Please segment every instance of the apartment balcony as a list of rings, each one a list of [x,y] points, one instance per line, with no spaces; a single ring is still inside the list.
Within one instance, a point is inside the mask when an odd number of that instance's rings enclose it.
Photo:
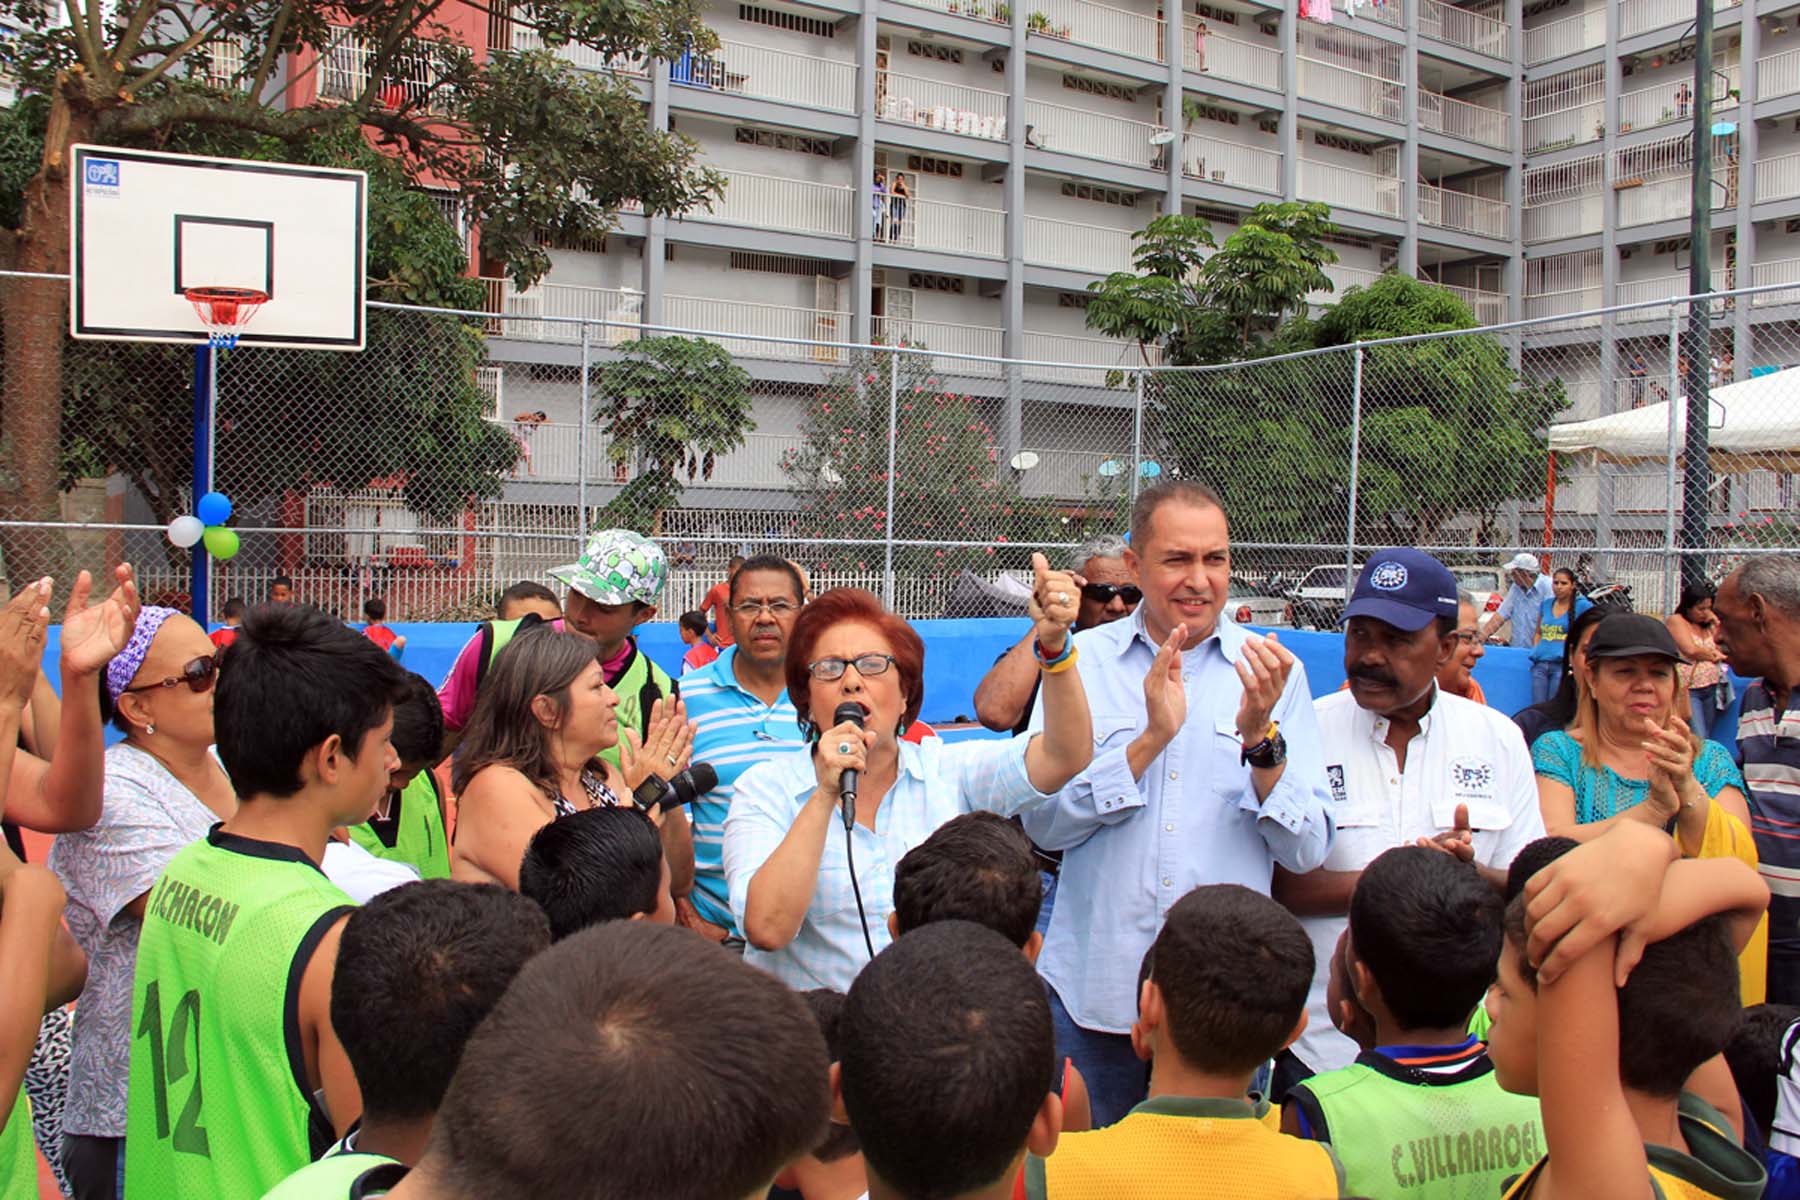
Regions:
[[[1033,16],[1041,11],[1048,23],[1028,30],[1034,34],[1055,37],[1091,47],[1153,62],[1162,62],[1163,22],[1154,16],[1085,0],[1029,0]]]
[[[1026,331],[1023,335],[1021,353],[1027,361],[1020,370],[1025,379],[1099,387],[1107,385],[1109,373],[1142,370],[1146,365],[1159,366],[1162,361],[1160,348],[1152,345],[1139,349],[1137,343],[1119,339]],[[1097,454],[1092,467],[1111,455]],[[1085,491],[1077,490],[1070,494],[1080,497]],[[1092,368],[1071,364],[1092,364]]]
[[[431,40],[410,38],[387,66],[378,103],[389,109],[410,109],[439,114],[449,112],[446,78],[452,68],[453,48]],[[333,25],[331,43],[320,52],[318,67],[318,96],[325,101],[358,101],[371,82],[371,75],[379,55],[377,47],[347,27]]]
[[[1101,276],[1132,269],[1133,233],[1129,231],[1038,216],[1026,216],[1024,259],[1028,264],[1074,270]]]
[[[648,77],[649,60],[641,54],[617,54],[608,56],[586,45],[569,43],[553,50],[557,57],[581,69],[634,77]],[[515,20],[512,25],[510,45],[513,50],[522,52],[548,49],[537,29]]]
[[[1579,144],[1601,140],[1605,133],[1605,85],[1603,79],[1595,78],[1568,89],[1554,98],[1561,106],[1549,112],[1531,113],[1531,102],[1527,100],[1527,116],[1524,122],[1524,150],[1527,155],[1547,153]]]
[[[1002,40],[1009,36],[1010,16],[1003,16],[999,10],[1000,0],[985,2],[981,0],[899,0],[900,3],[978,20],[985,20],[1002,27],[995,35]]]
[[[1027,145],[1052,152],[1146,168],[1154,168],[1160,157],[1160,148],[1150,142],[1151,137],[1166,130],[1162,127],[1151,123],[1029,98],[1025,103]]]
[[[1381,278],[1385,272],[1335,263],[1326,265],[1322,269],[1334,286],[1330,292],[1322,289],[1309,294],[1307,298],[1309,304],[1318,307],[1328,306],[1337,302],[1350,287],[1367,287]]]
[[[1618,37],[1622,39],[1670,26],[1688,26],[1694,19],[1694,0],[1620,0],[1618,5],[1619,25]],[[1714,0],[1714,12],[1724,11],[1738,6],[1738,0]]]
[[[1537,65],[1603,45],[1605,41],[1607,8],[1599,6],[1574,15],[1525,30],[1525,65]]]
[[[1418,188],[1419,200],[1419,219],[1424,225],[1499,239],[1510,239],[1510,205],[1501,201],[1421,183]]]
[[[1617,224],[1620,228],[1686,218],[1691,214],[1693,177],[1691,173],[1644,182],[1636,186],[1615,186],[1618,199]],[[1713,209],[1733,207],[1736,202],[1736,171],[1732,168],[1726,178],[1715,177],[1712,184]]]
[[[1188,35],[1184,42],[1184,64],[1187,70],[1198,71],[1204,70],[1211,75],[1276,91],[1280,90],[1281,53],[1278,49],[1235,39],[1209,29],[1204,39],[1204,57],[1195,42],[1195,25],[1198,19],[1190,16],[1187,25]]]
[[[1419,31],[1426,37],[1501,59],[1511,59],[1510,28],[1504,21],[1436,0],[1420,0],[1418,11]]]
[[[1196,134],[1187,134],[1184,139],[1183,173],[1189,178],[1205,180],[1278,195],[1281,189],[1281,155],[1277,152]]]
[[[1692,119],[1691,97],[1693,93],[1692,80],[1678,79],[1650,87],[1623,93],[1619,98],[1619,128],[1621,133],[1645,130],[1669,124],[1689,124]],[[1736,107],[1737,103],[1731,94],[1738,86],[1738,68],[1733,64],[1713,76],[1715,112]]]
[[[887,197],[878,224],[878,240],[893,245],[996,259],[1005,257],[1005,215],[1004,211],[926,199],[908,198],[897,212],[894,207],[896,198]]]
[[[1615,290],[1614,304],[1622,305],[1683,298],[1690,294],[1690,277],[1686,270],[1653,277],[1620,283]],[[1711,271],[1711,290],[1716,291],[1728,290],[1732,274],[1722,267]],[[1621,315],[1620,319],[1649,320],[1652,315],[1666,316],[1666,310],[1650,309]]]
[[[1755,174],[1756,184],[1755,199],[1757,203],[1800,196],[1800,152],[1757,161]]]
[[[1589,312],[1603,307],[1606,303],[1603,288],[1597,283],[1592,286],[1534,294],[1528,293],[1523,297],[1523,319],[1534,319]],[[1554,328],[1572,328],[1599,323],[1599,316],[1584,316],[1572,321],[1541,327],[1536,332],[1544,332]]]
[[[1297,189],[1300,198],[1325,202],[1336,208],[1345,208],[1397,218],[1401,215],[1401,181],[1396,178],[1316,160],[1302,158],[1299,162]]]
[[[1757,60],[1757,102],[1761,102],[1800,92],[1800,48],[1762,57]]]
[[[670,64],[670,82],[675,85],[723,92],[841,113],[853,113],[856,106],[857,67],[851,63],[732,41],[721,41],[718,51],[708,56],[686,55]]]
[[[877,75],[877,118],[881,121],[1004,142],[1008,135],[1006,121],[1008,97],[1006,93],[888,71]]]
[[[1421,128],[1504,150],[1511,148],[1511,118],[1508,113],[1430,91],[1421,90],[1418,105],[1418,121]]]
[[[1528,243],[1563,239],[1600,233],[1604,222],[1604,195],[1596,191],[1560,197],[1525,206],[1522,213],[1522,239]]]
[[[998,377],[1002,372],[999,360],[1003,346],[1002,328],[917,320],[879,315],[873,322],[874,337],[883,344],[926,349],[937,353],[975,356],[971,358],[933,358],[933,369],[943,374]]]
[[[1301,97],[1336,107],[1352,110],[1394,122],[1402,121],[1405,89],[1403,84],[1375,75],[1300,54],[1298,58],[1299,75],[1298,92]]]
[[[727,178],[726,192],[708,210],[687,212],[685,220],[743,225],[757,228],[846,239],[853,236],[853,187],[824,184],[722,168],[719,172]]]
[[[1470,308],[1479,324],[1485,326],[1504,323],[1508,318],[1508,299],[1507,294],[1455,285],[1437,284],[1439,286],[1461,298]]]
[[[483,277],[486,294],[485,310],[499,318],[488,321],[484,330],[488,335],[523,340],[579,344],[583,339],[583,326],[577,322],[602,323],[585,327],[589,345],[612,345],[639,338],[644,294],[634,289],[610,289],[540,282],[520,293],[507,278]]]
[[[495,421],[496,425],[508,430],[519,444],[522,452],[510,475],[514,481],[559,482],[572,483],[583,476],[591,482],[623,484],[631,478],[631,465],[611,462],[609,440],[602,429],[589,425],[585,433],[574,423],[544,423],[526,428],[509,421]],[[741,446],[716,458],[709,475],[683,481],[687,489],[785,488],[787,477],[780,466],[785,456],[801,448],[804,441],[800,436],[749,433]]]
[[[713,339],[736,357],[838,364],[846,359],[843,347],[817,344],[848,341],[852,331],[850,313],[829,310],[726,300],[709,297],[670,294],[664,297],[664,322],[673,327],[727,334]],[[761,339],[791,339],[780,343]]]
[[[1027,498],[1078,501],[1090,497],[1110,476],[1101,469],[1106,462],[1128,463],[1131,455],[1125,450],[1110,452],[1027,448],[1038,460],[1038,464],[1018,477],[1019,492]],[[1029,372],[1043,369],[1027,367],[1029,378],[1043,378]],[[1087,383],[1087,379],[1071,379],[1066,382]],[[1070,372],[1087,377],[1095,372]]]
[[[1800,285],[1800,257],[1754,263],[1752,270],[1751,284],[1757,287],[1791,283]],[[1800,303],[1800,286],[1763,293],[1757,293],[1750,298],[1754,307]]]

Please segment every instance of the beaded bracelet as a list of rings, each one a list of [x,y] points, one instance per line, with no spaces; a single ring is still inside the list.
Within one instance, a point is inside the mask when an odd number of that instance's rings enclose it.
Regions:
[[[1064,653],[1053,660],[1045,661],[1040,660],[1041,672],[1046,675],[1052,675],[1066,671],[1074,667],[1077,659],[1077,653],[1071,642],[1065,648]]]

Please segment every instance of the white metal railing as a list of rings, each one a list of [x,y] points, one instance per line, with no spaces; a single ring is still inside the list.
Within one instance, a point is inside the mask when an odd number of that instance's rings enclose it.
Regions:
[[[1601,232],[1604,221],[1604,195],[1597,192],[1566,197],[1541,204],[1525,206],[1522,213],[1522,239],[1526,242],[1554,240]]]
[[[1573,325],[1598,324],[1599,317],[1590,312],[1605,305],[1602,286],[1594,286],[1535,294],[1528,293],[1523,298],[1523,318],[1527,319],[1574,314],[1588,314],[1566,324]]]
[[[508,431],[521,449],[510,473],[513,479],[568,483],[584,476],[591,482],[623,484],[634,474],[631,464],[611,462],[606,431],[590,425],[585,433],[574,423],[547,422],[532,424],[502,420],[493,423]],[[780,466],[784,456],[803,447],[805,439],[798,435],[746,433],[742,445],[715,458],[710,474],[683,480],[685,488],[756,488],[786,490],[792,485]]]
[[[1640,186],[1618,189],[1618,226],[1625,227],[1687,217],[1691,212],[1693,180],[1691,175],[1683,175],[1644,183]],[[1712,184],[1713,205],[1714,209],[1728,207],[1735,203],[1735,173],[1731,181],[1715,177]]]
[[[435,113],[448,112],[448,97],[444,95],[441,82],[449,71],[452,49],[438,42],[410,37],[387,66],[377,102],[389,109],[413,108]],[[379,54],[376,46],[345,26],[333,26],[331,43],[321,52],[318,70],[319,96],[325,100],[356,101],[368,86]]]
[[[1692,118],[1692,80],[1679,79],[1621,94],[1619,98],[1619,127],[1621,133],[1654,128],[1665,124],[1687,122]],[[1731,64],[1713,75],[1715,111],[1737,107],[1731,94],[1738,86],[1738,68]]]
[[[1577,14],[1525,30],[1525,61],[1527,65],[1536,65],[1601,45],[1606,41],[1606,6],[1596,6]]]
[[[1399,217],[1401,213],[1401,181],[1396,178],[1316,160],[1302,158],[1299,162],[1297,189],[1301,198],[1326,202],[1334,206]]]
[[[994,140],[1005,140],[1007,136],[1006,118],[1008,97],[1006,93],[889,71],[877,75],[877,119]]]
[[[1758,161],[1755,168],[1755,202],[1761,202],[1792,197],[1800,194],[1800,152]]]
[[[1545,153],[1575,145],[1602,140],[1605,134],[1605,110],[1603,98],[1597,97],[1581,105],[1525,119],[1525,151],[1528,155]]]
[[[1800,91],[1800,48],[1762,57],[1757,60],[1757,101],[1762,101]]]
[[[1150,366],[1161,365],[1161,352],[1156,346],[1146,346],[1141,353],[1137,343],[1119,339],[1027,331],[1023,335],[1021,352],[1028,359],[1040,361],[1023,365],[1022,374],[1025,378],[1097,386],[1105,385],[1108,371],[1143,369],[1147,358]],[[1050,366],[1045,363],[1093,364],[1093,369],[1071,366]]]
[[[1418,189],[1421,222],[1433,226],[1501,239],[1510,237],[1510,206],[1506,202],[1421,183]]]
[[[1509,59],[1511,55],[1509,26],[1502,20],[1437,0],[1420,0],[1418,21],[1420,32],[1427,36],[1501,59]]]
[[[1137,166],[1152,167],[1160,160],[1160,148],[1151,144],[1150,137],[1164,131],[1163,127],[1146,122],[1029,98],[1025,103],[1027,145],[1055,152]]]
[[[1107,461],[1124,462],[1130,460],[1129,452],[1082,451],[1041,448],[1026,448],[1038,460],[1035,466],[1019,475],[1018,484],[1022,496],[1036,499],[1047,498],[1082,500],[1094,495],[1096,489],[1109,478],[1100,471]],[[1068,376],[1100,376],[1096,379],[1068,379],[1072,382],[1104,384],[1104,372],[1091,372],[1068,368],[1040,368],[1026,367],[1025,374],[1028,379],[1062,379]]]
[[[1026,219],[1024,255],[1026,263],[1085,271],[1099,275],[1131,269],[1133,244],[1131,231],[1029,215]]]
[[[1332,281],[1333,289],[1328,291],[1323,289],[1310,293],[1307,298],[1309,304],[1316,306],[1327,306],[1336,302],[1351,287],[1371,285],[1382,277],[1382,271],[1339,263],[1322,266],[1323,273]]]
[[[901,198],[884,197],[882,213],[877,222],[877,239],[915,248],[993,258],[1004,257],[1005,212],[998,210],[920,198]]]
[[[486,311],[509,319],[490,322],[487,331],[490,335],[533,341],[580,343],[582,335],[581,327],[568,321],[546,320],[539,318],[572,318],[594,322],[609,322],[592,329],[587,338],[592,345],[611,345],[638,338],[644,295],[634,288],[611,289],[540,282],[520,293],[508,279],[485,277]]]
[[[1299,94],[1308,99],[1397,122],[1402,119],[1405,89],[1404,85],[1382,77],[1303,55],[1299,57]]]
[[[1187,70],[1203,70],[1212,75],[1274,90],[1280,90],[1281,52],[1277,49],[1231,38],[1209,29],[1203,41],[1204,51],[1203,56],[1195,39],[1195,25],[1198,19],[1189,16],[1187,27],[1187,37],[1184,44],[1184,64]]]
[[[975,359],[933,358],[933,368],[941,373],[982,376],[1000,376],[1003,332],[1001,328],[880,316],[873,319],[873,331],[876,339],[883,344],[921,348],[939,352],[980,356]]]
[[[1624,305],[1682,298],[1690,294],[1690,278],[1688,272],[1682,271],[1619,283],[1614,290],[1614,304]],[[1617,316],[1620,321],[1649,319],[1654,315],[1666,316],[1666,310],[1656,309],[1622,313]],[[1710,272],[1712,290],[1728,289],[1728,272],[1722,267]]]
[[[1198,134],[1187,134],[1184,139],[1183,171],[1189,178],[1204,179],[1274,194],[1281,191],[1281,155],[1276,152]]]
[[[1757,287],[1785,283],[1800,284],[1800,257],[1755,263],[1752,270],[1752,284]],[[1754,306],[1800,303],[1800,287],[1756,294],[1751,299]]]
[[[843,361],[845,351],[839,346],[767,342],[757,338],[802,339],[815,342],[844,342],[852,335],[850,314],[840,311],[726,300],[709,297],[670,294],[664,297],[664,320],[669,326],[737,335],[711,338],[733,354],[746,357],[835,363]]]
[[[1694,18],[1694,0],[1621,0],[1618,6],[1619,26],[1618,35],[1621,39],[1667,26],[1689,24]],[[1714,0],[1713,7],[1715,11],[1737,6],[1740,0]]]
[[[568,43],[555,49],[556,56],[582,69],[643,78],[648,75],[649,59],[641,54],[617,54],[609,56],[592,47],[576,43]],[[539,31],[516,17],[512,25],[511,48],[516,51],[533,51],[547,48]]]
[[[1444,289],[1456,295],[1468,304],[1480,325],[1500,324],[1508,320],[1508,299],[1506,294],[1467,287],[1459,285],[1439,284]]]
[[[671,84],[755,97],[829,111],[849,113],[855,111],[857,67],[850,63],[723,39],[718,50],[709,56],[685,56],[669,65]]]
[[[1151,61],[1162,61],[1162,21],[1155,16],[1088,0],[1019,0],[1030,5],[1031,14],[1043,13],[1048,25],[1040,23],[1029,31]]]
[[[1418,122],[1423,128],[1502,149],[1511,149],[1511,119],[1508,113],[1430,91],[1421,89],[1418,102]]]
[[[746,225],[755,227],[842,238],[853,236],[852,204],[855,190],[846,185],[825,184],[723,168],[718,169],[728,182],[724,193],[708,210],[688,211],[685,219]]]

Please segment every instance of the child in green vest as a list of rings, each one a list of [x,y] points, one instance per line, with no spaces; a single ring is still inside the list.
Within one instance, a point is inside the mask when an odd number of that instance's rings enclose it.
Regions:
[[[385,1163],[414,1164],[422,1154],[435,1116],[466,1043],[525,963],[549,944],[549,927],[542,912],[528,899],[493,885],[472,885],[436,880],[404,885],[380,895],[351,915],[343,931],[331,996],[331,1019],[356,1075],[363,1102],[362,1122],[324,1157],[294,1173],[267,1194],[265,1200],[341,1200],[361,1173]]]
[[[214,722],[218,753],[240,802],[234,815],[175,856],[147,896],[133,987],[126,1141],[126,1195],[143,1197],[258,1196],[321,1153],[361,1112],[356,1080],[329,1017],[333,970],[349,900],[320,870],[326,843],[335,828],[366,818],[386,789],[393,766],[391,706],[405,694],[405,671],[368,639],[314,608],[291,605],[262,607],[248,614],[215,687]]]
[[[1350,899],[1349,923],[1331,962],[1327,998],[1334,1024],[1363,1050],[1353,1065],[1312,1077],[1290,1090],[1284,1106],[1283,1131],[1328,1143],[1344,1167],[1347,1192],[1382,1200],[1428,1193],[1442,1200],[1489,1200],[1539,1156],[1543,1143],[1536,1100],[1502,1090],[1482,1042],[1465,1032],[1470,1016],[1490,984],[1500,951],[1503,899],[1472,865],[1435,849],[1415,846],[1389,849],[1365,867]]]
[[[434,771],[443,737],[443,718],[436,692],[422,676],[409,672],[405,697],[394,707],[392,742],[399,764],[390,774],[389,787],[369,819],[348,828],[352,840],[376,857],[408,864],[424,879],[448,878],[450,869],[444,800]]]
[[[1768,903],[1768,890],[1752,868],[1732,858],[1675,860],[1678,852],[1665,831],[1641,822],[1624,820],[1538,871],[1508,906],[1497,982],[1488,995],[1490,1052],[1502,1087],[1540,1099],[1547,1154],[1510,1185],[1506,1200],[1629,1200],[1667,1197],[1753,1200],[1763,1194],[1765,1167],[1741,1147],[1741,1111],[1722,1051],[1740,1017],[1736,951],[1749,939]]]

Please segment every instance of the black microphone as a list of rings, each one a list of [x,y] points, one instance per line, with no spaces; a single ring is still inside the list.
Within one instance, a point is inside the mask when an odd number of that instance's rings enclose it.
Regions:
[[[840,797],[844,826],[847,833],[853,829],[855,822],[855,810],[858,787],[858,772],[854,769],[844,769],[840,781]],[[847,701],[838,706],[834,713],[833,726],[849,722],[859,730],[864,728],[865,713],[860,704]]]

